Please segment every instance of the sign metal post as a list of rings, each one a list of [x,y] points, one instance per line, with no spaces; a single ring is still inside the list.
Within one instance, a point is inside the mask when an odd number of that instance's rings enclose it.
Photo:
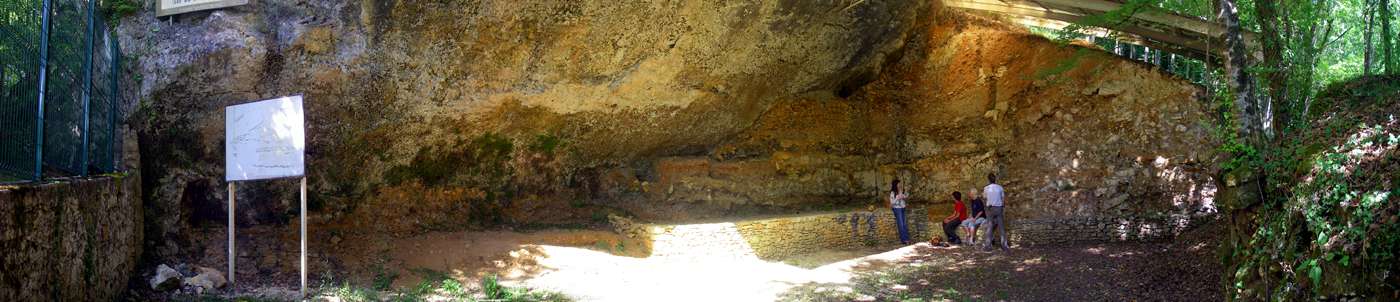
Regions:
[[[236,199],[235,182],[229,182],[228,185],[228,240],[228,285],[230,289],[234,288],[236,272],[234,271],[236,255],[234,254],[235,250],[235,218],[234,218]]]
[[[301,95],[280,98],[226,107],[226,179],[229,191],[228,220],[228,278],[231,294],[235,292],[236,259],[235,236],[236,182],[241,181],[271,179],[299,178],[300,211],[299,228],[300,237],[299,296],[304,299],[306,295],[307,211],[306,178],[304,166],[304,120]]]
[[[307,261],[306,259],[307,245],[306,239],[307,233],[306,229],[307,225],[306,215],[307,211],[306,200],[306,177],[301,177],[300,194],[300,267],[300,287],[299,296],[305,298],[306,296],[306,281]]]

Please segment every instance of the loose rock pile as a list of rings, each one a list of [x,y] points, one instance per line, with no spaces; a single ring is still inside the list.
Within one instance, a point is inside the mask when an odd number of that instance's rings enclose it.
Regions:
[[[184,264],[180,264],[173,268],[161,263],[155,270],[155,274],[149,281],[151,288],[157,291],[168,291],[177,290],[181,292],[200,294],[222,288],[228,283],[221,271],[212,268],[196,266],[192,267]]]

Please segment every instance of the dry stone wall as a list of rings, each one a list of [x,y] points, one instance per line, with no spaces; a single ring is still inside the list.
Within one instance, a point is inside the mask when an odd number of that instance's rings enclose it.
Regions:
[[[1133,216],[1111,217],[1084,217],[1053,219],[1034,219],[1014,221],[1010,223],[1009,235],[1012,243],[1023,245],[1046,245],[1080,243],[1125,242],[1153,242],[1170,240],[1190,227],[1196,225],[1202,221],[1185,215],[1173,215],[1161,217],[1137,217]]]
[[[759,258],[767,260],[778,259],[825,249],[852,249],[864,246],[899,242],[893,214],[890,209],[879,209],[874,211],[854,211],[800,216],[738,222],[736,226]],[[906,215],[911,239],[915,241],[923,241],[930,239],[931,233],[925,209],[911,207]]]
[[[135,176],[103,177],[29,186],[0,188],[0,257],[0,301],[112,301],[117,299],[132,275],[140,256],[143,236],[139,178]]]
[[[640,223],[616,216],[609,218],[618,233],[651,242],[653,257],[685,257],[689,255],[704,255],[711,258],[725,255],[737,258],[754,257],[766,260],[777,260],[821,250],[840,250],[899,242],[892,212],[888,209],[845,211],[756,219],[732,222],[665,225]],[[907,215],[911,240],[918,241],[930,240],[936,228],[931,228],[925,208],[909,208]]]

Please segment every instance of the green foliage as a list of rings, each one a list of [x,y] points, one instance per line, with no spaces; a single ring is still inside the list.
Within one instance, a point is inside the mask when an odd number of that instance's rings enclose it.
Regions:
[[[450,298],[458,299],[466,297],[468,293],[465,285],[458,281],[454,279],[447,279],[442,281],[441,286],[443,294]]]
[[[1100,14],[1087,16],[1061,30],[1056,40],[1062,43],[1067,43],[1071,40],[1078,39],[1083,36],[1086,29],[1094,27],[1110,28],[1116,28],[1122,25],[1136,14],[1149,12],[1156,9],[1157,0],[1130,0],[1113,10]]]
[[[1258,150],[1245,142],[1245,138],[1240,137],[1236,130],[1240,127],[1235,114],[1235,97],[1224,84],[1219,81],[1208,81],[1214,86],[1210,91],[1214,92],[1210,97],[1217,116],[1212,132],[1213,136],[1221,143],[1216,150],[1226,157],[1218,164],[1222,172],[1228,175],[1234,173],[1253,170],[1260,161],[1261,157]]]
[[[170,298],[171,301],[188,301],[192,302],[196,301],[201,302],[282,302],[281,300],[252,296],[248,296],[228,297],[204,294],[204,295],[183,296],[178,294]],[[347,299],[345,301],[350,302],[373,301],[371,300],[357,300]]]
[[[483,293],[486,297],[486,299],[503,299],[510,294],[507,288],[499,284],[499,281],[497,276],[493,274],[486,277],[481,281],[481,286]]]
[[[376,266],[373,268],[372,287],[373,290],[382,291],[392,289],[392,284],[399,276],[398,272],[387,271],[383,266]]]
[[[140,11],[142,8],[141,4],[133,0],[106,0],[101,2],[102,5],[101,10],[110,22],[115,22],[121,18],[134,14]]]
[[[1400,136],[1391,111],[1397,94],[1362,92],[1355,90],[1382,91],[1397,83],[1362,79],[1342,90],[1330,89],[1318,102],[1332,109],[1301,132],[1279,139],[1278,148],[1268,151],[1270,160],[1261,164],[1271,177],[1277,197],[1266,201],[1257,209],[1257,224],[1239,244],[1233,245],[1226,260],[1233,266],[1231,297],[1237,299],[1316,299],[1354,295],[1375,297],[1392,295],[1400,291],[1395,275],[1400,269],[1395,253],[1400,249],[1400,226],[1394,223],[1400,191],[1393,183],[1400,178],[1393,169]]]
[[[343,301],[352,302],[366,302],[379,301],[379,295],[378,291],[365,288],[357,287],[351,285],[347,282],[341,282],[343,283],[323,291],[323,292],[339,298]]]
[[[541,291],[532,291],[525,288],[517,287],[509,287],[499,284],[498,278],[494,275],[489,275],[481,281],[481,286],[484,297],[483,300],[513,302],[518,301],[522,302],[529,301],[570,301],[567,297],[557,293]]]
[[[323,298],[334,298],[333,300],[356,302],[387,301],[438,301],[444,299],[451,301],[562,301],[571,301],[567,296],[554,292],[530,290],[526,288],[505,286],[501,284],[495,275],[488,276],[481,281],[481,293],[472,293],[466,285],[442,272],[422,268],[412,270],[425,278],[411,288],[395,290],[388,288],[380,289],[357,287],[345,282],[330,286],[324,286],[318,291]],[[209,301],[247,301],[243,297],[232,300],[218,299]]]
[[[420,268],[422,267],[408,270],[418,275],[422,278],[424,282],[434,283],[438,283],[451,278],[447,273],[427,268]]]
[[[437,282],[425,279],[410,289],[398,292],[390,301],[414,302],[417,301],[426,301],[427,296],[434,293],[436,286],[441,282]]]

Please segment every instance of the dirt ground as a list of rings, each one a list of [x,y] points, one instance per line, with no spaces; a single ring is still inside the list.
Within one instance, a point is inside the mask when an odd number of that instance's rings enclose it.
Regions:
[[[403,237],[336,235],[329,246],[313,249],[311,287],[348,283],[381,290],[411,288],[426,278],[453,278],[473,285],[486,275],[500,275],[503,284],[560,292],[580,301],[650,301],[662,298],[673,301],[903,301],[916,298],[927,301],[952,300],[1063,301],[1094,300],[1218,300],[1222,297],[1219,260],[1215,254],[1218,229],[1197,229],[1170,243],[1126,243],[1031,247],[1014,246],[1010,252],[985,252],[962,246],[944,247],[923,243],[907,246],[887,245],[851,250],[821,250],[775,261],[670,251],[662,254],[671,256],[648,256],[648,245],[607,231],[548,229],[440,232]],[[282,261],[273,269],[240,269],[240,292],[286,287],[296,282],[294,261]],[[253,251],[249,258],[262,259],[257,254],[270,251]]]
[[[527,279],[549,268],[540,265],[539,259],[551,257],[545,250],[545,246],[572,247],[591,250],[613,257],[635,258],[644,256],[644,243],[629,239],[608,231],[582,230],[542,230],[526,232],[500,231],[430,233],[407,238],[390,239],[384,238],[361,238],[366,244],[349,245],[335,253],[353,273],[352,280],[378,282],[388,278],[392,279],[392,287],[411,287],[430,274],[445,274],[458,280],[471,281],[493,274],[505,280]]]
[[[682,258],[644,257],[627,247],[642,243],[629,242],[607,232],[571,231],[440,233],[394,241],[388,256],[393,267],[404,271],[395,286],[410,286],[424,269],[446,272],[465,281],[489,273],[499,274],[511,284],[562,292],[584,301],[644,301],[662,298],[678,301],[775,301],[934,300],[1080,301],[1087,300],[1149,301],[1160,300],[1207,301],[1222,298],[1216,243],[1219,237],[1215,229],[1199,229],[1170,243],[1083,244],[1041,247],[1015,247],[1009,252],[986,252],[963,246],[944,247],[925,243],[908,246],[887,245],[856,250],[817,251],[778,261],[692,256]]]
[[[1219,235],[1215,230],[1199,230],[1171,243],[1139,243],[1083,244],[1048,247],[1017,247],[1008,252],[988,252],[966,247],[915,246],[906,256],[893,261],[883,260],[860,261],[850,282],[804,284],[784,293],[778,300],[794,301],[904,301],[911,299],[930,301],[948,300],[1004,301],[1213,301],[1223,299],[1221,276],[1222,267],[1216,254]]]

